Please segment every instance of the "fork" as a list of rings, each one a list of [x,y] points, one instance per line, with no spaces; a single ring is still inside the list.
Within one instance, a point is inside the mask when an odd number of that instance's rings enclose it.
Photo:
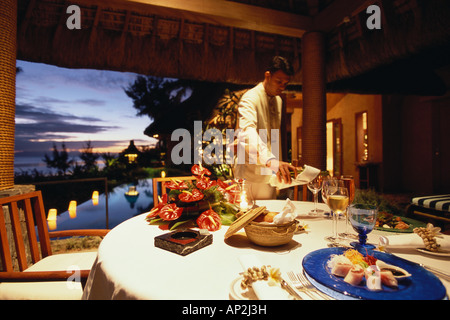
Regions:
[[[294,287],[298,290],[307,294],[310,298],[315,299],[319,297],[326,300],[331,300],[331,298],[327,295],[316,289],[301,273],[295,274],[291,271],[290,271],[288,272],[287,273],[289,278]]]

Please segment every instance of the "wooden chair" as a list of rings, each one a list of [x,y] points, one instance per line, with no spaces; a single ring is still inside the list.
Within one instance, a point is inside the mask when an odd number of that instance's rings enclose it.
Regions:
[[[191,182],[197,179],[196,178],[195,176],[180,176],[178,177],[173,177],[157,178],[153,178],[152,185],[153,183],[153,189],[154,205],[157,205],[159,202],[158,195],[162,196],[162,195],[166,194],[166,190],[165,183],[166,182],[174,180],[178,180]],[[159,185],[161,185],[161,194],[158,193]]]
[[[52,251],[49,238],[86,235],[105,236],[109,230],[74,230],[49,232],[45,214],[41,191],[35,191],[26,194],[0,198],[0,204],[2,211],[0,218],[1,269],[0,274],[0,299],[81,299],[83,285],[86,281],[96,257],[96,252],[69,253],[52,255]],[[5,218],[8,213],[6,207],[9,211],[13,239],[12,243],[8,240],[6,223]],[[27,242],[24,238],[20,219],[19,210],[23,210],[27,234]],[[12,256],[10,247],[15,246],[18,266],[14,266],[15,260]],[[27,259],[27,250],[30,254]]]

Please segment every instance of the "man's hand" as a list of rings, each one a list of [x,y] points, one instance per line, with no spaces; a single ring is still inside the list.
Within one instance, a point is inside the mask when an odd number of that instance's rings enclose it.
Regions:
[[[275,159],[272,159],[267,162],[266,166],[273,170],[276,174],[279,182],[282,182],[290,184],[292,181],[290,173],[291,169],[294,173],[294,177],[298,176],[297,175],[297,168],[284,161],[279,161]]]

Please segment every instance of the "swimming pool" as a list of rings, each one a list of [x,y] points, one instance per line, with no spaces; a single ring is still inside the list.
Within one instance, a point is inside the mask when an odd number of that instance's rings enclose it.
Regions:
[[[57,228],[49,231],[55,231],[79,229],[111,229],[122,222],[139,214],[149,211],[153,205],[153,194],[152,179],[139,180],[137,184],[125,184],[114,188],[108,195],[108,220],[106,216],[106,199],[104,193],[99,196],[98,205],[93,205],[92,199],[77,206],[76,211],[76,218],[70,218],[68,211],[59,214],[57,218]],[[125,193],[129,190],[130,186],[135,186],[138,195],[134,197],[127,196]]]

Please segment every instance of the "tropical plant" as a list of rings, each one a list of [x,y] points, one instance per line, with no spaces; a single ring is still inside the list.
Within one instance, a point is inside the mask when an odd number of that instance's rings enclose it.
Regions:
[[[84,161],[83,169],[89,172],[90,171],[98,169],[97,165],[97,161],[100,156],[99,155],[99,154],[93,152],[93,148],[91,144],[91,141],[87,141],[86,146],[82,149],[79,158]]]
[[[62,150],[58,152],[58,149],[55,143],[53,145],[52,157],[51,158],[46,153],[43,160],[47,165],[48,168],[53,168],[57,169],[59,175],[65,175],[67,170],[73,165],[74,161],[73,159],[69,159],[69,155],[67,151],[66,147],[64,143],[62,143]]]

